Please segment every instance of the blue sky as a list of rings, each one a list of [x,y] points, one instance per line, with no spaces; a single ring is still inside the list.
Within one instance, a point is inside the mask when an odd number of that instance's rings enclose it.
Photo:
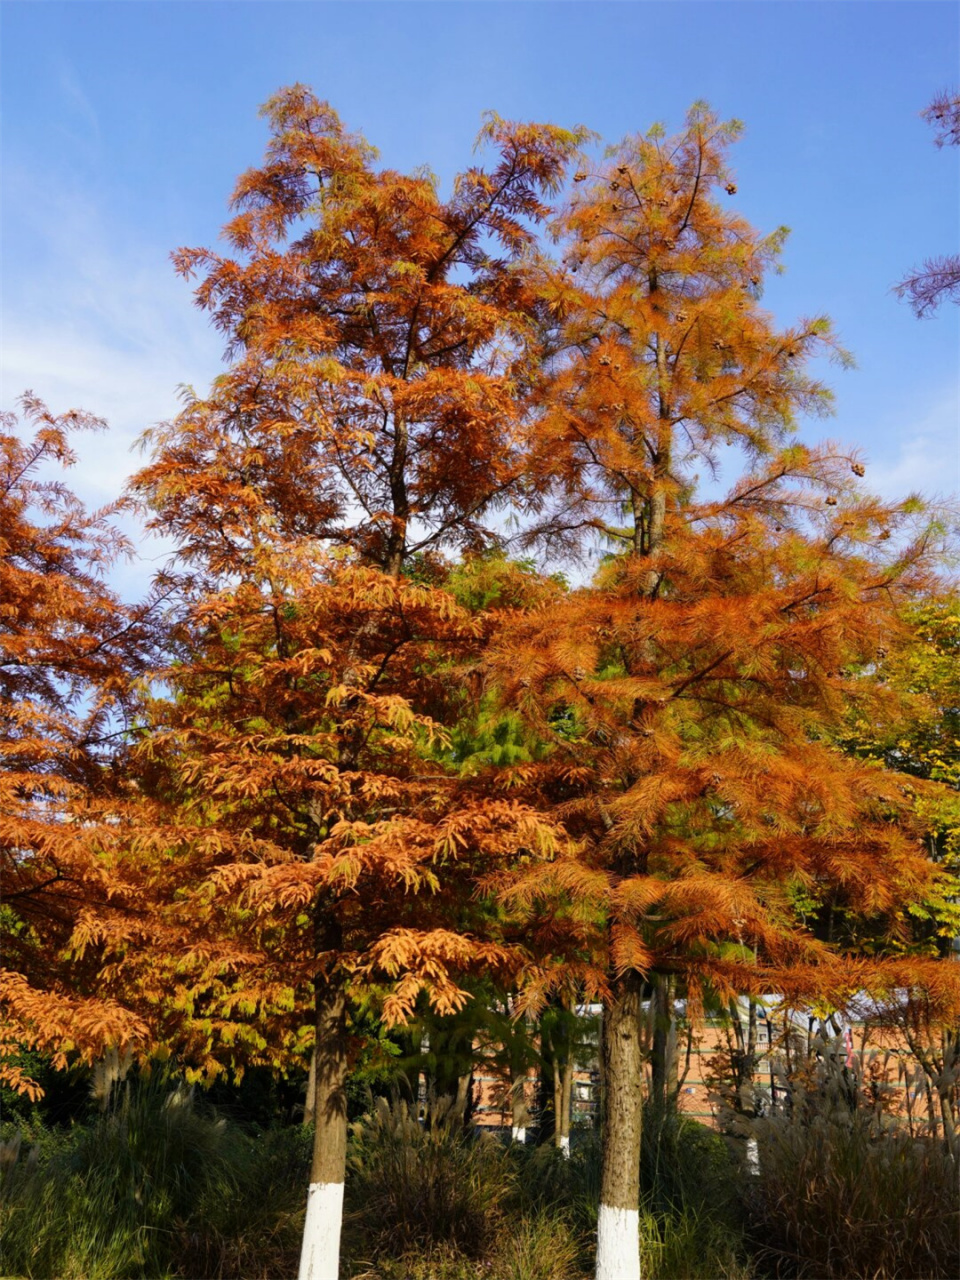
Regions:
[[[217,373],[221,346],[167,261],[173,247],[215,243],[236,174],[260,160],[266,135],[257,107],[282,84],[305,81],[380,149],[384,163],[402,169],[427,164],[445,181],[468,163],[482,112],[590,126],[610,142],[659,120],[675,129],[695,98],[745,122],[746,134],[734,150],[739,209],[763,230],[790,225],[784,275],[770,282],[764,300],[781,322],[826,311],[858,361],[856,372],[829,371],[837,396],[837,418],[808,428],[864,448],[873,484],[886,494],[960,491],[960,311],[950,305],[922,323],[889,290],[923,256],[958,250],[958,150],[935,149],[932,132],[918,114],[937,90],[956,84],[960,62],[960,8],[948,0],[730,0],[653,2],[429,3],[204,2],[54,3],[5,1],[2,5],[3,180],[3,407],[29,386],[59,410],[77,404],[110,418],[110,436],[87,442],[75,486],[93,503],[111,498],[136,463],[129,446],[142,429],[174,412],[180,382],[202,387]]]

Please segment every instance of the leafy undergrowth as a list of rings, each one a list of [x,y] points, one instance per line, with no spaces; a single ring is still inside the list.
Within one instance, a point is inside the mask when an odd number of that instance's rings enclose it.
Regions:
[[[498,1139],[465,1133],[455,1116],[440,1109],[422,1127],[404,1103],[380,1099],[352,1131],[344,1247],[353,1280],[465,1280],[480,1276],[496,1280],[580,1280],[592,1274],[600,1179],[600,1151],[594,1135],[582,1135],[568,1160],[553,1148],[505,1147]],[[735,1203],[729,1189],[735,1168],[724,1142],[701,1127],[672,1117],[660,1120],[650,1115],[641,1172],[646,1206],[641,1219],[643,1274],[651,1280],[745,1280],[749,1273],[742,1261]]]
[[[123,1089],[112,1112],[65,1132],[36,1130],[20,1144],[10,1136],[1,1146],[0,1275],[41,1280],[283,1280],[297,1273],[311,1135],[298,1126],[251,1134],[195,1104],[189,1093],[155,1081]],[[760,1142],[763,1179],[744,1179],[726,1141],[688,1120],[647,1114],[641,1166],[643,1275],[650,1280],[758,1280],[783,1275],[882,1280],[955,1276],[956,1199],[950,1161],[935,1147],[814,1126],[769,1132]],[[587,1280],[592,1271],[600,1172],[599,1146],[592,1135],[581,1135],[569,1160],[551,1148],[507,1148],[493,1138],[475,1138],[441,1111],[422,1127],[403,1104],[379,1101],[351,1131],[342,1277],[355,1280]],[[746,1251],[741,1220],[745,1203],[754,1244],[752,1256]]]
[[[8,1136],[2,1147],[2,1206],[0,1210],[0,1274],[41,1280],[162,1280],[231,1277],[259,1280],[295,1273],[303,1220],[302,1200],[309,1167],[309,1136],[298,1127],[252,1135],[195,1107],[191,1092],[156,1079],[123,1088],[113,1109],[89,1124],[62,1131],[35,1130],[22,1140]]]

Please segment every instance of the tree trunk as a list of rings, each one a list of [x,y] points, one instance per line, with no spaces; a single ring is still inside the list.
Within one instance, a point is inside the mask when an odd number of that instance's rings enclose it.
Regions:
[[[569,1157],[570,1151],[571,1106],[572,1100],[573,1070],[573,1062],[572,1055],[568,1054],[560,1069],[560,1087],[557,1108],[556,1144],[565,1157]]]
[[[675,995],[675,977],[667,974],[652,974],[651,979],[652,984],[651,1013],[653,1024],[651,1059],[652,1095],[662,1114],[675,1101],[678,1090],[678,1071],[677,1030],[674,999]]]
[[[566,1158],[570,1153],[571,1106],[574,1059],[574,1047],[576,1039],[575,1004],[572,996],[567,992],[562,997],[563,1014],[558,1024],[559,1034],[554,1049],[554,1071],[555,1087],[554,1106],[555,1126],[554,1143]]]
[[[960,1139],[957,1132],[955,1111],[951,1094],[955,1096],[957,1072],[957,1068],[960,1063],[960,1041],[955,1031],[944,1031],[942,1035],[942,1066],[937,1083],[945,1143],[954,1161],[960,1164]]]
[[[346,1153],[347,1125],[346,1103],[347,1049],[346,998],[341,975],[335,971],[316,978],[316,1046],[314,1111],[315,1127],[309,1191],[299,1274],[299,1280],[338,1280]]]
[[[303,1126],[309,1126],[313,1124],[316,1093],[316,1046],[311,1053],[310,1063],[304,1103]]]
[[[424,1030],[421,1035],[419,1048],[420,1064],[417,1076],[417,1114],[419,1119],[425,1123],[429,1124],[429,1114],[434,1092],[429,1066],[426,1059],[431,1047],[429,1030]]]
[[[526,1143],[526,1131],[529,1118],[529,1112],[526,1099],[526,1091],[527,1073],[525,1069],[521,1069],[518,1064],[511,1064],[511,1103],[512,1141],[518,1142],[522,1144]]]
[[[636,974],[628,972],[613,982],[611,1002],[604,1012],[602,1048],[605,1094],[601,1187],[598,1226],[596,1280],[639,1280],[639,1177],[642,1089],[642,1058],[640,1044],[640,981]]]
[[[563,1112],[563,1067],[560,1058],[555,1056],[553,1060],[553,1104],[554,1126],[553,1143],[558,1149],[562,1149],[562,1143],[564,1131]]]
[[[473,1072],[471,1071],[458,1077],[457,1084],[457,1089],[453,1106],[453,1112],[458,1118],[460,1125],[465,1128],[472,1122],[473,1106]]]
[[[957,1134],[955,1118],[949,1098],[945,1090],[941,1089],[938,1093],[946,1147],[955,1162],[960,1162],[960,1141]]]
[[[539,1024],[539,1063],[536,1084],[536,1141],[538,1146],[547,1145],[555,1141],[557,1116],[555,1100],[555,1083],[556,1057],[551,1035],[549,1031],[548,1011],[544,1011]]]

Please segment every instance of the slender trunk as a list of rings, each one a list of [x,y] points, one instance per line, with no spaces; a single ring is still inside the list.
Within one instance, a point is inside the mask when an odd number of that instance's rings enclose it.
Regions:
[[[570,1137],[573,1071],[573,1063],[572,1056],[568,1055],[562,1066],[561,1073],[558,1126],[558,1140],[557,1144],[565,1158],[570,1155]]]
[[[942,1035],[942,1066],[937,1084],[945,1142],[949,1151],[955,1162],[960,1163],[960,1138],[958,1138],[954,1102],[956,1095],[956,1084],[958,1060],[960,1056],[960,1041],[955,1031],[945,1031]]]
[[[641,1045],[641,978],[630,970],[611,981],[611,999],[603,1018],[602,1050],[604,1098],[601,1187],[597,1235],[596,1280],[640,1280],[639,1235],[639,1172],[642,1114],[643,1060]],[[658,420],[646,516],[645,549],[651,562],[642,593],[653,599],[661,585],[656,560],[665,537],[672,448],[670,382],[666,346],[659,334],[656,338]],[[649,293],[654,296],[659,287],[655,268],[650,270]],[[605,823],[608,833],[612,824],[607,816]],[[635,703],[637,719],[642,709]]]
[[[656,358],[658,401],[658,421],[655,453],[653,457],[653,479],[648,500],[646,543],[648,556],[655,557],[663,542],[666,528],[667,496],[672,456],[671,390],[666,345],[659,335],[656,339]],[[648,574],[645,585],[646,594],[652,596],[658,588],[659,580],[658,570],[654,566]],[[649,281],[651,297],[659,288],[656,273],[652,271]]]
[[[949,1153],[955,1162],[960,1162],[960,1138],[958,1138],[955,1115],[949,1094],[951,1078],[944,1069],[935,1083],[943,1128],[944,1142]]]
[[[569,992],[564,992],[561,1002],[563,1012],[559,1017],[554,1047],[554,1143],[565,1157],[569,1156],[572,1088],[575,1003]]]
[[[555,1140],[557,1124],[555,1073],[556,1073],[556,1054],[549,1028],[549,1021],[545,1014],[541,1019],[539,1030],[539,1061],[536,1090],[537,1146],[546,1145]]]
[[[662,1113],[675,1101],[679,1086],[678,1075],[677,1030],[675,1011],[675,977],[665,974],[652,974],[652,985],[651,1012],[653,1023],[651,1061],[652,1095]]]
[[[940,1136],[940,1118],[938,1112],[934,1089],[929,1078],[924,1075],[924,1086],[929,1122],[929,1131],[934,1140],[938,1140]],[[945,1134],[944,1141],[948,1142]]]
[[[525,1092],[526,1088],[527,1072],[514,1062],[511,1066],[511,1104],[512,1140],[523,1144],[526,1140],[526,1132],[529,1116]]]
[[[407,522],[410,514],[406,470],[409,446],[409,437],[407,425],[402,419],[396,418],[394,424],[394,448],[389,471],[389,477],[392,511],[392,520],[385,550],[383,569],[392,577],[400,577],[406,553]]]
[[[757,1028],[756,1007],[752,1000],[748,1000],[747,1032],[744,1057],[742,1065],[739,1095],[739,1109],[745,1114],[754,1115],[756,1110],[756,1100],[754,1084],[755,1080]]]
[[[429,1031],[424,1030],[421,1036],[419,1049],[420,1065],[417,1076],[417,1101],[418,1119],[427,1122],[433,1094],[433,1083],[427,1059],[431,1047]]]
[[[510,1079],[511,1140],[522,1144],[526,1143],[526,1131],[531,1118],[527,1104],[526,1092],[528,1076],[527,1018],[524,1014],[516,1014],[514,998],[507,997],[505,1011],[512,1020],[507,1030],[505,1043]]]
[[[908,1120],[910,1138],[917,1137],[913,1109],[913,1089],[918,1076],[912,1074],[902,1061],[898,1061],[898,1082],[902,1079],[905,1107]],[[876,1111],[878,1124],[882,1117],[881,1091],[877,1087],[876,1092]]]
[[[422,1032],[418,1025],[415,1024],[397,1032],[397,1036],[402,1047],[400,1083],[404,1090],[408,1101],[415,1107],[419,1097],[419,1084],[421,1037]]]
[[[315,1128],[309,1192],[299,1273],[299,1280],[337,1280],[338,1272],[346,1155],[347,1123],[346,1105],[347,1047],[346,1001],[342,976],[335,971],[316,977],[316,1052],[314,1112]]]
[[[457,1078],[457,1089],[453,1106],[454,1111],[461,1125],[466,1127],[472,1118],[473,1086],[473,1074],[472,1070]]]
[[[635,973],[629,972],[613,981],[611,1002],[604,1012],[602,1049],[605,1090],[605,1110],[603,1138],[601,1188],[598,1224],[596,1280],[639,1280],[639,1177],[642,1089],[642,1059],[640,1045],[640,979]]]
[[[316,1050],[315,1046],[311,1053],[310,1063],[304,1103],[303,1126],[313,1125],[316,1093]]]
[[[754,1115],[756,1108],[756,1094],[755,1085],[757,1050],[757,1016],[756,1007],[751,1000],[739,997],[730,1001],[728,1008],[730,1020],[730,1057],[733,1091],[732,1105],[735,1111],[744,1115]]]
[[[692,1059],[694,1032],[693,1026],[688,1022],[686,1029],[686,1033],[683,1057],[683,1070],[679,1072],[676,1084],[676,1096],[679,1097],[679,1093],[689,1075]],[[680,1056],[678,1052],[678,1062]]]

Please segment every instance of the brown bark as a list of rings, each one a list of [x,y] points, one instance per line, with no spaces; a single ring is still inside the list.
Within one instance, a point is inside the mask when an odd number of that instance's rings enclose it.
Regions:
[[[737,999],[729,1003],[731,1068],[734,1088],[733,1106],[737,1112],[747,1115],[753,1115],[756,1107],[756,1096],[755,1083],[757,1063],[757,1016],[756,1007],[752,1000],[747,1000],[746,1028],[742,1014],[743,1000]]]
[[[568,992],[562,997],[562,1007],[567,1015],[560,1024],[560,1033],[554,1046],[554,1143],[557,1148],[568,1151],[571,1122],[571,1111],[573,1072],[573,1052],[575,1037],[573,1018],[575,1004]]]
[[[556,1129],[556,1146],[561,1147],[569,1143],[571,1123],[571,1113],[573,1074],[573,1061],[569,1055],[562,1065],[560,1072],[560,1087],[558,1103],[559,1108]]]
[[[553,1077],[554,1145],[558,1148],[562,1146],[562,1139],[564,1132],[563,1085],[563,1063],[555,1056],[553,1063]]]
[[[677,1032],[674,1003],[675,989],[675,977],[667,974],[652,974],[651,1014],[653,1025],[651,1053],[652,1097],[661,1108],[666,1108],[675,1100],[679,1088],[678,1071]]]
[[[511,1065],[511,1120],[513,1129],[526,1129],[531,1120],[526,1098],[527,1071],[516,1065]]]
[[[305,1095],[303,1118],[302,1122],[304,1126],[312,1125],[314,1118],[316,1087],[316,1048],[314,1047],[311,1054],[307,1085]]]
[[[639,1208],[639,1174],[642,1090],[642,1061],[640,1044],[641,984],[637,974],[629,972],[614,980],[612,987],[612,999],[604,1010],[602,1044],[603,1071],[605,1091],[604,1135],[600,1202],[610,1207],[635,1210]]]
[[[938,1092],[945,1143],[954,1160],[960,1162],[960,1142],[958,1138],[954,1113],[946,1090],[940,1088]]]
[[[316,979],[316,1056],[314,1110],[315,1130],[310,1180],[312,1184],[344,1183],[345,1177],[347,1126],[346,1091],[345,1087],[348,1068],[347,1041],[346,998],[342,977],[336,970],[331,974],[318,975]]]
[[[457,1080],[457,1089],[453,1106],[453,1111],[462,1125],[466,1126],[472,1117],[473,1089],[473,1070],[459,1076]]]

